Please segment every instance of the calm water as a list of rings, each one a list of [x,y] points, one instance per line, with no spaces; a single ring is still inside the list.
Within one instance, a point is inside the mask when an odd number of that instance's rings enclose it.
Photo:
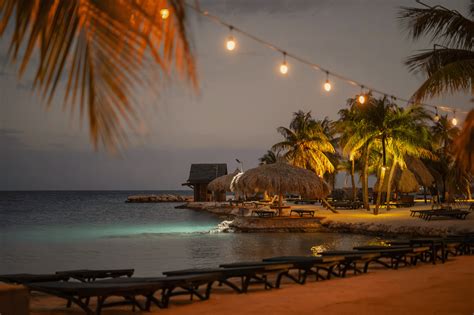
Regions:
[[[0,192],[0,273],[28,272],[32,273],[51,272],[58,270],[82,268],[135,268],[137,275],[156,275],[163,271],[181,268],[215,266],[221,263],[254,260],[277,255],[306,255],[311,253],[310,248],[314,246],[322,246],[328,249],[349,249],[358,244],[364,244],[374,239],[370,237],[330,233],[257,233],[253,234],[235,233],[210,234],[209,231],[222,220],[212,214],[183,209],[174,209],[175,204],[162,203],[148,204],[130,204],[124,203],[128,195],[141,192],[112,191],[102,192],[84,192],[63,191],[61,192]],[[145,193],[171,193],[161,191]],[[173,193],[190,194],[190,191]]]

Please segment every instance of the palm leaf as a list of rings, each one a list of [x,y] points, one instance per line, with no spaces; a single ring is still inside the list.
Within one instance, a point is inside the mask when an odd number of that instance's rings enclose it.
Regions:
[[[0,36],[4,35],[9,24],[13,30],[10,41],[10,60],[20,62],[19,72],[21,76],[28,67],[36,67],[34,87],[50,105],[57,94],[57,87],[63,84],[67,87],[63,104],[71,104],[71,110],[75,111],[78,107],[82,118],[86,110],[92,143],[96,149],[100,144],[111,150],[115,150],[126,142],[125,127],[134,128],[139,119],[135,109],[138,102],[134,93],[136,87],[149,87],[157,83],[142,70],[153,69],[167,77],[174,71],[187,78],[195,87],[197,83],[194,61],[187,38],[183,0],[143,0],[71,0],[65,1],[43,0],[1,0],[0,5]],[[163,20],[159,14],[160,8],[168,8],[171,14],[168,19]],[[34,57],[39,59],[37,66],[31,62]]]
[[[410,36],[416,40],[424,36],[429,36],[431,41],[440,43],[455,48],[471,49],[473,44],[474,32],[474,22],[470,19],[464,16],[457,11],[448,9],[441,6],[429,6],[422,3],[425,7],[424,8],[410,7],[402,7],[399,13],[399,18],[408,31]],[[471,17],[474,16],[473,9],[474,6],[471,3],[470,11]]]

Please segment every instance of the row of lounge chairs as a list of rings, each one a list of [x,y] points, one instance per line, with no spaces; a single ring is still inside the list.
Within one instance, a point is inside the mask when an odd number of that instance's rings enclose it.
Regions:
[[[148,312],[153,304],[161,308],[168,307],[171,297],[179,295],[189,295],[191,299],[195,297],[203,301],[210,297],[214,284],[225,285],[238,293],[247,293],[250,286],[259,285],[266,289],[279,288],[285,279],[303,285],[313,276],[318,280],[327,280],[333,277],[346,277],[347,273],[362,274],[367,272],[371,265],[376,264],[389,268],[397,269],[401,266],[415,265],[419,262],[443,262],[451,255],[472,254],[474,247],[474,235],[441,238],[415,239],[389,242],[390,246],[362,246],[346,251],[323,251],[317,256],[283,256],[267,258],[260,261],[223,264],[215,268],[190,269],[169,271],[158,277],[132,277],[133,270],[86,270],[58,272],[50,275],[0,275],[0,281],[24,284],[31,290],[50,294],[67,300],[69,306],[73,303],[83,309],[86,314],[100,314],[104,307],[123,305],[129,305]],[[91,310],[90,298],[97,298],[97,305],[95,311]],[[115,297],[114,301],[109,299]]]
[[[411,210],[410,216],[417,217],[429,221],[434,217],[439,217],[459,219],[464,220],[470,214],[474,207],[463,209],[454,209],[450,206],[447,206],[439,208],[434,208],[430,210]]]

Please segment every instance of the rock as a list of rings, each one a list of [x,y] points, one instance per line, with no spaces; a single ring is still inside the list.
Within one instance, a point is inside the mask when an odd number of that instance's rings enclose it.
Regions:
[[[164,195],[136,195],[128,196],[127,200],[125,201],[128,203],[149,203],[158,202],[156,203],[163,202],[179,202],[188,201],[192,200],[192,197],[188,196],[184,196],[167,194],[162,194]]]

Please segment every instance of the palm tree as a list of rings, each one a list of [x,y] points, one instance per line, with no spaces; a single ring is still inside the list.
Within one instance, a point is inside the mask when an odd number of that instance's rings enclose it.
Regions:
[[[279,152],[275,153],[275,151],[273,150],[267,150],[267,151],[263,156],[259,158],[259,165],[269,164],[273,164],[276,163],[279,157]]]
[[[448,119],[447,115],[443,115],[439,117],[439,119],[431,128],[431,132],[433,136],[433,144],[432,151],[438,157],[438,161],[430,162],[428,160],[428,165],[440,176],[441,190],[442,192],[441,197],[441,201],[444,202],[448,199],[448,195],[450,190],[450,182],[453,182],[453,175],[456,173],[454,169],[454,160],[451,151],[454,139],[458,138],[459,130],[457,127],[453,126],[450,119]]]
[[[318,175],[323,176],[326,172],[331,173],[336,171],[327,154],[335,153],[334,148],[324,130],[324,126],[321,121],[315,121],[311,116],[310,112],[297,111],[294,115],[293,119],[290,124],[289,128],[280,127],[276,130],[284,137],[284,141],[275,144],[272,148],[274,150],[280,150],[284,152],[282,156],[295,166],[309,169],[317,173]]]
[[[430,117],[426,110],[421,106],[417,105],[413,105],[406,108],[395,107],[393,111],[389,114],[385,125],[387,138],[386,139],[386,150],[392,162],[390,166],[389,176],[387,184],[387,195],[386,202],[388,210],[390,201],[392,183],[394,174],[397,167],[405,170],[406,166],[405,159],[407,155],[418,158],[436,159],[429,149],[430,140],[431,140],[428,128],[426,122]]]
[[[474,39],[474,3],[470,3],[469,16],[464,16],[457,11],[448,9],[442,6],[430,6],[418,1],[416,1],[425,7],[404,7],[400,10],[399,17],[413,39],[417,40],[427,36],[434,45],[433,49],[428,49],[409,57],[405,62],[411,71],[424,73],[427,77],[426,81],[420,86],[413,96],[415,101],[420,101],[426,98],[437,96],[447,92],[452,93],[459,91],[474,93],[474,53],[473,49]]]
[[[174,70],[197,87],[197,80],[194,60],[187,37],[185,6],[185,0],[138,1],[134,0],[72,0],[64,1],[42,0],[1,0],[0,5],[0,37],[6,34],[6,29],[12,29],[10,40],[10,57],[13,62],[19,61],[19,76],[25,73],[28,67],[35,68],[34,88],[40,93],[47,103],[51,103],[57,92],[58,86],[64,84],[66,88],[63,104],[71,104],[71,111],[79,110],[81,118],[85,115],[88,119],[91,139],[95,148],[101,145],[113,150],[124,144],[126,137],[124,131],[125,127],[134,127],[139,120],[136,110],[137,100],[133,89],[137,87],[156,87],[156,81],[160,78],[168,78]],[[156,75],[147,74],[144,70],[156,69]],[[39,62],[31,62],[35,57]]]

